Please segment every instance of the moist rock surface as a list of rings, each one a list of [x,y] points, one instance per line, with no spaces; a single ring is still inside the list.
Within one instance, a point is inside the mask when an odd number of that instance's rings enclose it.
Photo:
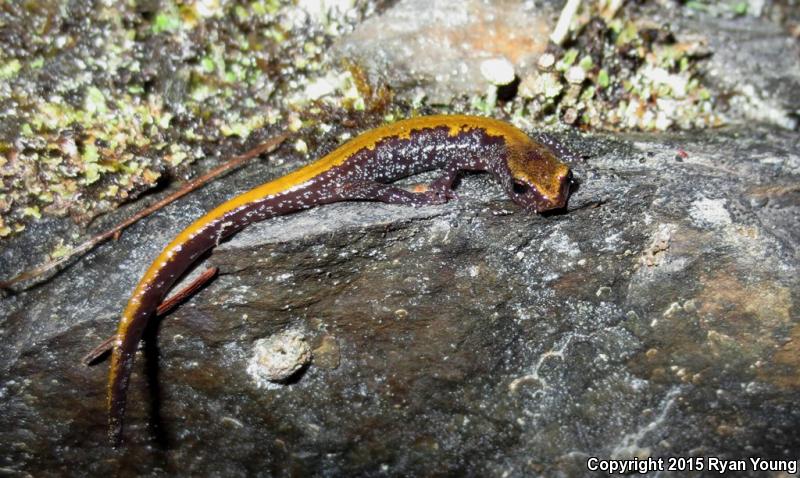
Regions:
[[[108,244],[45,284],[3,301],[2,396],[5,411],[0,418],[4,468],[42,475],[66,469],[82,472],[265,474],[404,474],[435,473],[571,475],[582,471],[588,457],[742,456],[785,458],[798,446],[796,400],[798,390],[797,229],[799,161],[796,136],[780,130],[724,130],[701,136],[563,137],[584,159],[573,165],[580,184],[566,213],[538,216],[517,209],[488,176],[468,175],[459,187],[460,199],[443,206],[410,208],[369,203],[333,205],[252,226],[215,250],[206,261],[220,268],[220,277],[163,321],[135,366],[124,449],[114,452],[107,446],[105,431],[105,364],[88,368],[79,363],[80,356],[114,331],[116,316],[149,260],[176,230],[218,199],[213,191],[203,192],[140,223],[117,244]],[[278,388],[259,388],[246,371],[256,341],[296,327],[318,352],[304,373]]]
[[[235,172],[128,228],[119,241],[101,246],[49,280],[0,300],[0,470],[13,476],[99,475],[342,476],[470,475],[475,476],[581,476],[588,458],[704,457],[792,459],[800,444],[800,348],[798,245],[800,238],[800,140],[787,122],[768,119],[706,132],[658,135],[561,133],[556,136],[579,157],[571,164],[578,182],[566,211],[538,216],[518,209],[487,175],[466,175],[458,188],[459,199],[442,206],[414,208],[368,203],[336,204],[251,226],[206,256],[198,268],[218,266],[219,277],[153,328],[134,366],[123,449],[111,450],[106,439],[106,363],[86,368],[79,358],[111,334],[133,287],[162,247],[195,218],[227,198],[301,165],[295,161],[265,161]],[[258,341],[298,329],[311,349],[311,361],[283,384],[260,388],[246,369]],[[44,218],[7,243],[0,254],[0,270],[38,262],[47,238],[72,234],[79,228],[66,220]],[[717,44],[721,68],[744,72],[736,63],[781,42],[773,27],[767,39]],[[786,119],[797,102],[797,88],[777,99],[767,90],[758,94]],[[765,74],[752,84],[766,90],[786,79],[797,84],[796,68]],[[129,214],[133,205],[100,219],[111,223]],[[391,62],[405,79],[416,75],[399,61]],[[495,25],[513,25],[511,19],[497,19]],[[404,183],[430,181],[431,175]]]

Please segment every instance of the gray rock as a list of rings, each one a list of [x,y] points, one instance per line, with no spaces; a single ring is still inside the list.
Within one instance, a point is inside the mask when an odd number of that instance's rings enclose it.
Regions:
[[[483,61],[502,59],[512,64],[518,76],[523,77],[535,70],[538,57],[546,48],[550,31],[549,18],[553,11],[539,3],[503,0],[499,2],[483,2],[476,0],[445,0],[432,3],[425,0],[403,0],[382,14],[364,21],[352,34],[345,37],[335,46],[336,56],[340,59],[360,64],[374,82],[388,83],[403,98],[414,99],[423,96],[432,104],[448,104],[454,96],[485,93],[492,83],[480,72]]]
[[[219,266],[220,276],[159,324],[137,360],[132,382],[124,448],[116,452],[106,444],[106,364],[84,367],[79,358],[115,331],[117,318],[136,282],[163,245],[198,215],[231,196],[298,166],[255,164],[214,183],[131,227],[117,243],[105,244],[47,282],[0,300],[0,472],[14,476],[110,475],[329,476],[356,475],[585,476],[587,458],[705,457],[794,459],[799,446],[800,328],[798,273],[800,140],[794,132],[752,124],[713,132],[675,135],[560,135],[563,142],[583,158],[572,165],[580,182],[565,213],[537,216],[519,210],[487,176],[468,175],[459,187],[460,199],[446,205],[416,209],[376,204],[338,204],[252,226],[218,248],[198,267]],[[313,351],[311,364],[280,386],[258,388],[246,370],[255,343],[286,330],[301,330]],[[47,250],[41,238],[79,231],[67,221],[46,219],[7,243],[0,253],[0,271],[34,263]],[[129,213],[124,208],[100,220],[110,224]],[[395,58],[397,76],[410,75]]]
[[[339,204],[252,226],[214,251],[208,261],[222,269],[219,278],[165,320],[134,372],[125,448],[114,453],[105,444],[105,365],[85,368],[78,359],[114,329],[117,315],[147,261],[185,222],[218,199],[214,187],[135,226],[117,245],[107,245],[47,283],[3,301],[0,442],[4,443],[2,467],[38,475],[63,468],[82,475],[125,470],[141,473],[385,475],[452,473],[478,475],[573,475],[584,470],[587,457],[743,456],[787,457],[797,447],[798,337],[798,138],[788,133],[766,129],[721,131],[711,135],[564,138],[587,159],[574,165],[581,184],[564,215],[536,216],[517,209],[487,176],[467,176],[460,188],[461,199],[442,206],[416,209],[376,204]],[[293,327],[303,329],[311,346],[335,351],[335,360],[312,365],[289,384],[267,390],[256,386],[246,371],[249,354],[256,340]],[[673,159],[678,148],[688,153],[681,163]]]
[[[729,101],[729,113],[734,121],[748,120],[775,124],[788,129],[797,129],[797,119],[800,111],[800,45],[795,38],[788,36],[783,28],[764,19],[743,17],[733,19],[702,14],[695,18],[674,18],[675,27],[684,34],[699,35],[707,39],[709,49],[712,53],[708,66],[708,79],[718,91],[726,92],[731,97]]]

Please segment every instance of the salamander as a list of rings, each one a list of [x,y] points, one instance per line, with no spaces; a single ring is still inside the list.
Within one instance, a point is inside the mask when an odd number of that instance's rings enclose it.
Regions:
[[[494,176],[515,203],[535,213],[565,207],[572,176],[568,166],[558,159],[564,153],[556,144],[533,140],[521,130],[505,122],[483,117],[452,115],[436,115],[403,120],[368,131],[350,140],[315,162],[230,199],[196,220],[181,232],[165,247],[140,280],[124,310],[114,340],[108,385],[109,437],[114,447],[121,444],[127,390],[135,355],[145,327],[172,286],[202,254],[218,245],[223,240],[252,223],[326,204],[343,201],[370,201],[417,206],[444,203],[456,196],[451,189],[462,171],[484,171]],[[422,192],[413,192],[388,184],[398,179],[419,173],[438,169],[442,173]]]

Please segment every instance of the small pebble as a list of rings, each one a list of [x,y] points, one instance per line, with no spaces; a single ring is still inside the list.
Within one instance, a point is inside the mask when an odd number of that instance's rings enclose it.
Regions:
[[[550,53],[543,53],[539,58],[537,64],[540,69],[545,70],[549,69],[554,65],[555,61],[555,56]]]
[[[253,348],[253,353],[248,362],[247,371],[259,387],[266,387],[271,382],[279,382],[287,379],[311,361],[312,355],[310,347],[302,332],[295,330],[289,330],[256,341]]]
[[[574,108],[569,108],[564,114],[562,119],[565,124],[574,124],[578,117],[578,113],[576,109]]]
[[[513,82],[516,76],[513,64],[505,58],[496,58],[483,61],[480,66],[481,74],[491,83],[498,86],[507,85]]]
[[[586,76],[585,71],[579,66],[573,66],[568,69],[565,75],[568,82],[574,84],[580,84],[585,80]]]

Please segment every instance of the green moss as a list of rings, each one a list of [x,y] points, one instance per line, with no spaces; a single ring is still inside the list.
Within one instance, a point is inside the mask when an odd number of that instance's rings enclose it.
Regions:
[[[639,29],[643,25],[651,29],[651,23],[628,16],[632,11],[622,10],[615,19],[606,23],[606,34],[595,35],[591,38],[571,38],[567,44],[580,45],[566,50],[560,58],[556,58],[555,71],[540,72],[522,80],[520,87],[520,111],[525,111],[537,121],[563,121],[593,128],[662,130],[672,127],[684,128],[721,125],[724,120],[721,114],[714,111],[714,94],[702,85],[698,58],[691,53],[698,50],[690,42],[674,43],[666,35],[655,38],[641,35]],[[595,10],[599,7],[590,2],[579,22],[596,21],[603,17]],[[597,28],[587,29],[584,22],[572,31],[579,35],[595,32]],[[583,71],[589,81],[578,82]],[[635,61],[620,61],[622,56]],[[569,72],[571,82],[566,80]]]
[[[99,157],[97,149],[95,145],[90,143],[90,144],[85,145],[85,147],[82,157],[85,163],[96,163]]]
[[[201,62],[201,66],[204,72],[209,73],[213,73],[216,69],[216,65],[215,60],[208,56],[202,58]]]
[[[62,238],[50,254],[51,259],[58,259],[66,256],[72,251],[72,247],[65,245]]]
[[[84,167],[84,174],[83,172],[84,180],[84,184],[88,185],[92,184],[97,181],[100,177],[101,173],[101,169],[99,165],[95,163],[87,163]]]
[[[37,69],[44,67],[50,55],[40,53],[41,46],[32,45],[23,60],[0,59],[0,80],[15,78],[6,85],[18,106],[14,122],[0,125],[30,140],[25,153],[16,151],[15,142],[10,139],[0,159],[16,158],[2,165],[18,178],[4,193],[0,205],[0,229],[10,235],[34,218],[29,207],[48,214],[71,214],[84,220],[111,208],[155,182],[161,171],[184,167],[196,157],[195,151],[214,151],[221,147],[225,136],[249,137],[257,130],[281,121],[292,105],[289,99],[306,89],[308,79],[327,75],[330,70],[327,47],[342,28],[336,20],[324,25],[307,24],[298,29],[293,21],[297,3],[268,0],[193,3],[163,0],[151,20],[139,14],[136,2],[105,3],[90,11],[84,22],[66,22],[67,30],[50,32],[45,23],[34,27],[44,44],[54,45],[63,40],[78,53],[74,73],[61,77],[47,78],[47,96],[31,96],[32,84],[42,79]],[[319,116],[340,110],[366,110],[370,102],[352,85],[337,89],[323,99],[326,107],[312,112],[313,102],[303,109]],[[142,71],[160,71],[158,58],[175,58],[175,78],[159,78],[155,88],[144,88]],[[203,36],[175,35],[153,42],[152,35],[178,33],[191,28],[203,28]],[[182,56],[185,47],[200,52],[198,58]],[[47,20],[57,26],[61,18]],[[182,117],[178,126],[173,115]]]
[[[570,49],[565,52],[562,58],[558,61],[556,65],[556,69],[560,71],[564,71],[573,65],[579,53],[577,49]]]
[[[169,32],[177,30],[182,27],[182,20],[176,13],[168,12],[159,12],[155,18],[152,27],[152,33],[157,34],[164,32]]]
[[[29,207],[25,207],[23,210],[23,215],[25,216],[29,216],[37,219],[41,218],[41,213],[38,207],[36,206],[31,206]]]
[[[690,0],[685,3],[685,6],[688,8],[699,11],[706,11],[708,10],[708,6],[703,3],[702,1]]]
[[[582,92],[580,96],[580,101],[584,102],[588,102],[589,101],[593,98],[596,91],[595,87],[593,86],[587,86]]]
[[[545,74],[540,77],[542,81],[542,90],[544,94],[545,98],[555,98],[560,94],[564,87],[563,85],[555,75]]]
[[[103,113],[107,112],[106,101],[104,94],[97,88],[91,85],[87,90],[85,101],[85,108],[88,113]]]
[[[598,73],[597,79],[597,83],[599,87],[606,88],[609,86],[610,82],[609,76],[607,71],[605,69],[601,69]]]
[[[7,80],[12,78],[16,76],[21,69],[22,65],[18,59],[13,59],[3,65],[0,65],[0,80]]]
[[[625,45],[631,43],[639,38],[638,33],[638,29],[634,23],[630,21],[624,23],[622,28],[619,32],[616,41],[616,45],[620,46]]]

